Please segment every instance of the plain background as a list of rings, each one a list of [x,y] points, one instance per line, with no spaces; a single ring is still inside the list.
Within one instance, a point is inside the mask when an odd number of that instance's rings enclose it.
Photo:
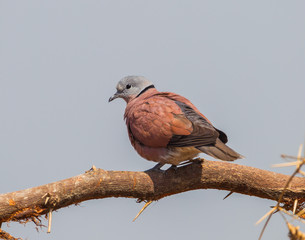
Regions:
[[[190,99],[215,125],[229,135],[229,145],[248,158],[235,163],[291,174],[294,168],[272,169],[271,164],[283,162],[279,154],[297,155],[298,145],[304,142],[305,124],[305,1],[264,0],[250,1],[245,0],[151,1],[95,1],[63,0],[28,1],[0,0],[0,7],[0,182],[0,192],[4,193],[53,182],[83,173],[93,165],[108,170],[122,170],[141,171],[150,168],[155,164],[139,157],[130,145],[123,117],[125,103],[119,99],[108,104],[108,98],[114,93],[117,82],[126,75],[143,75],[153,81],[158,90],[176,92]],[[198,190],[169,197],[152,204],[135,223],[131,221],[143,205],[132,199],[115,199],[93,200],[63,209],[53,214],[52,234],[47,234],[45,228],[37,232],[32,222],[24,226],[14,223],[4,224],[3,228],[15,236],[27,239],[196,239],[257,239],[263,224],[255,226],[255,222],[268,211],[275,202],[258,198],[235,194],[224,201],[223,197],[229,192],[214,190]],[[263,239],[287,239],[287,229],[282,218],[278,214],[272,218]]]

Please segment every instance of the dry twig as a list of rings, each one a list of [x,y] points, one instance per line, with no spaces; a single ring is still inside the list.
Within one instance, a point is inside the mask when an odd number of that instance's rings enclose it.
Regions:
[[[264,225],[259,237],[259,240],[261,240],[261,239],[268,224],[271,219],[272,216],[274,212],[281,211],[287,213],[284,209],[280,207],[280,202],[281,204],[285,193],[286,192],[288,187],[291,183],[296,174],[301,173],[302,173],[301,168],[305,163],[305,158],[301,157],[303,145],[301,144],[299,147],[298,155],[296,158],[291,156],[283,155],[281,157],[288,158],[297,159],[297,161],[288,163],[278,164],[272,165],[275,167],[284,167],[291,166],[295,165],[296,167],[295,171],[293,173],[287,181],[283,190],[279,198],[275,207],[274,207],[257,222],[257,224],[267,217],[268,217]],[[293,212],[294,214],[295,212],[297,207],[298,199],[297,197],[294,201]],[[296,216],[301,217],[305,211],[305,208],[299,212]]]

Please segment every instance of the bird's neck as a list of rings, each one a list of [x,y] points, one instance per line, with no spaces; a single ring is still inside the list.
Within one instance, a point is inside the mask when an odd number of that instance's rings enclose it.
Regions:
[[[153,95],[159,92],[153,87],[153,85],[150,86],[142,90],[139,94],[135,95],[131,95],[127,100],[126,99],[127,105],[132,104],[140,100],[144,99]]]
[[[138,97],[150,89],[152,89],[156,87],[152,84],[148,86],[143,89],[136,97]]]

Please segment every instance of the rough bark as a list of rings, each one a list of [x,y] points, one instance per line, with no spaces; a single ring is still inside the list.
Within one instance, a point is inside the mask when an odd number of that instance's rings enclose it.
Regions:
[[[23,222],[30,220],[38,222],[38,217],[51,211],[84,201],[94,199],[113,197],[117,197],[136,198],[140,200],[158,200],[167,196],[187,191],[198,189],[215,189],[231,191],[239,193],[277,201],[289,176],[255,168],[231,163],[216,161],[208,161],[206,160],[202,163],[196,163],[178,168],[177,170],[136,172],[122,171],[107,171],[100,169],[93,170],[71,178],[48,184],[32,188],[0,195],[0,222],[18,221]],[[286,190],[282,201],[288,206],[297,198],[301,204],[305,201],[305,178],[295,177],[292,181],[290,185]]]

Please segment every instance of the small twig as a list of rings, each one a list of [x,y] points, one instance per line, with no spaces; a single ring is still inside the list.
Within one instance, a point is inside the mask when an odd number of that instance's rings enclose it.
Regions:
[[[277,210],[277,209],[278,208],[274,207],[269,211],[262,217],[256,222],[256,226],[257,225],[262,222],[265,218],[271,215],[271,214]]]
[[[297,173],[298,173],[305,162],[305,158],[302,158],[301,157],[303,145],[301,144],[300,144],[298,152],[298,155],[296,159],[297,159],[299,163],[295,165],[297,166],[295,171],[294,172],[290,177],[286,183],[284,188],[277,202],[277,205],[274,207],[277,211],[279,208],[279,204],[281,203],[286,190],[292,180]],[[266,228],[272,216],[272,214],[269,214],[269,215],[259,237],[259,240],[261,240],[261,239]],[[282,157],[286,156],[287,158],[287,155],[282,155]],[[302,159],[302,161],[300,160]],[[265,216],[264,217],[265,219]]]
[[[297,166],[296,170],[294,172],[290,177],[287,182],[279,198],[277,206],[279,205],[282,200],[282,199],[287,188],[294,176],[297,174],[304,163],[304,161],[303,161],[301,162],[297,165]],[[299,162],[301,158],[301,154],[303,145],[301,144],[299,148],[297,160],[298,158]],[[304,159],[305,161],[305,158]]]
[[[301,218],[296,215],[294,215],[286,210],[280,207],[278,208],[280,209],[278,209],[281,214],[282,212],[286,214],[294,219],[299,221],[304,224],[305,224],[305,221]]]
[[[302,165],[299,165],[292,175],[290,177],[286,183],[286,184],[278,200],[277,205],[273,208],[278,209],[279,205],[282,200],[284,194],[287,188],[294,176],[298,173],[299,169]],[[259,237],[259,240],[261,240],[261,239],[266,228],[272,216],[272,215],[271,213],[268,217]]]
[[[299,159],[298,161],[290,162],[275,164],[273,164],[272,167],[284,167],[291,166],[295,166],[299,164]]]
[[[147,201],[143,207],[136,216],[133,220],[133,223],[140,215],[152,202],[153,201],[148,201],[148,203]]]
[[[299,217],[305,213],[305,208],[303,209],[295,215],[299,216],[297,217]]]
[[[299,157],[301,158],[294,156],[293,156],[282,154],[281,157],[285,159],[292,159],[299,160],[297,159],[304,161],[305,159],[305,157]]]
[[[48,228],[47,233],[50,233],[51,231],[52,217],[52,210],[51,208],[48,214]]]

